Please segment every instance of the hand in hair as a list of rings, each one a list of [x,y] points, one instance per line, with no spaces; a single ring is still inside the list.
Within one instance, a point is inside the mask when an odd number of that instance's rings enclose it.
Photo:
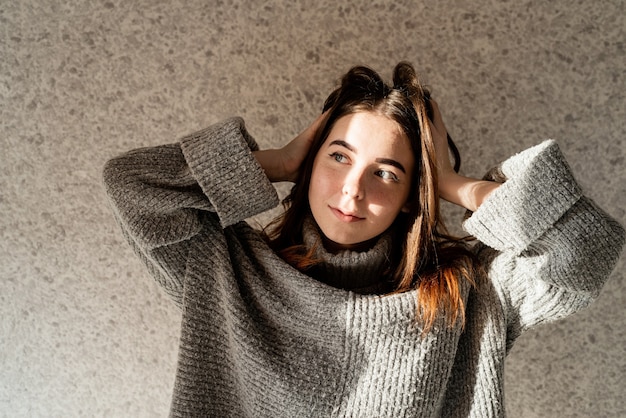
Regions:
[[[275,182],[288,181],[293,182],[296,180],[303,162],[310,148],[316,132],[325,114],[321,114],[315,121],[297,136],[280,149],[272,149],[256,151],[253,154],[265,172],[270,181]]]
[[[446,200],[475,212],[482,203],[499,185],[498,183],[470,178],[459,175],[454,170],[450,162],[448,149],[447,132],[442,116],[437,103],[431,99],[433,110],[433,119],[430,125],[431,132],[437,155],[438,185],[440,197]]]
[[[458,175],[454,170],[450,161],[448,149],[447,132],[439,107],[436,101],[430,98],[430,102],[433,110],[433,119],[430,124],[431,133],[435,147],[437,156],[437,164],[439,183],[440,195],[450,178]]]

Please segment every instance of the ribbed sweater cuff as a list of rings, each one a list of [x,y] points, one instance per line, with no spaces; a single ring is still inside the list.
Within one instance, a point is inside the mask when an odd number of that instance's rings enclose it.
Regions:
[[[191,171],[218,214],[222,226],[226,227],[275,207],[278,203],[278,196],[275,189],[254,157],[251,151],[258,150],[258,145],[246,130],[243,119],[234,117],[183,138],[181,142],[181,148]]]
[[[558,146],[553,140],[549,140],[530,148],[510,158],[500,165],[499,171],[506,181],[462,224],[466,231],[487,245],[501,251],[507,250],[519,253],[523,251],[557,221],[583,194]]]

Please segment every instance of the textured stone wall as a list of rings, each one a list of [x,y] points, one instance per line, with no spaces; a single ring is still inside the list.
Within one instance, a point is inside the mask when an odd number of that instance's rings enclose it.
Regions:
[[[263,148],[282,145],[312,121],[339,76],[354,64],[367,64],[388,76],[397,60],[413,61],[439,102],[449,130],[463,153],[465,174],[476,176],[508,156],[546,138],[557,139],[587,194],[624,224],[626,220],[626,173],[625,39],[626,15],[623,1],[401,1],[210,1],[4,1],[0,5],[0,416],[109,416],[140,417],[166,416],[175,372],[179,312],[163,295],[124,242],[107,205],[99,175],[105,160],[128,149],[176,141],[180,136],[232,115],[241,115]],[[570,319],[537,329],[521,337],[509,356],[507,367],[507,406],[510,417],[623,417],[626,413],[623,381],[626,377],[624,263],[623,258],[595,305]],[[450,222],[458,224],[460,212],[448,207]]]

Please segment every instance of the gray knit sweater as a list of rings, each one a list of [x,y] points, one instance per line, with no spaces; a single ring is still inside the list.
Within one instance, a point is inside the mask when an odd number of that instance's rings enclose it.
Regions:
[[[108,162],[104,170],[105,185],[124,234],[158,283],[183,310],[178,365],[170,414],[176,416],[247,417],[481,417],[504,416],[503,383],[505,356],[518,335],[531,326],[561,318],[587,306],[598,293],[613,268],[624,244],[624,229],[583,195],[554,141],[547,141],[512,157],[499,167],[506,181],[464,224],[465,230],[480,241],[476,249],[488,272],[478,288],[464,290],[467,323],[464,330],[439,323],[424,338],[416,318],[416,291],[386,296],[362,294],[327,284],[374,272],[385,247],[384,241],[370,253],[349,253],[335,255],[325,254],[329,280],[311,278],[288,265],[275,254],[244,219],[278,205],[277,193],[250,152],[258,147],[239,118],[233,118],[186,137],[176,144],[135,150]]]

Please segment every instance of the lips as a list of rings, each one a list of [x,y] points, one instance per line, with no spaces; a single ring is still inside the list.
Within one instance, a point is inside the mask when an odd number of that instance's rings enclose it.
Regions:
[[[333,213],[340,221],[348,223],[356,222],[364,220],[366,218],[362,218],[348,212],[345,212],[341,210],[336,208],[330,207],[330,208]]]

